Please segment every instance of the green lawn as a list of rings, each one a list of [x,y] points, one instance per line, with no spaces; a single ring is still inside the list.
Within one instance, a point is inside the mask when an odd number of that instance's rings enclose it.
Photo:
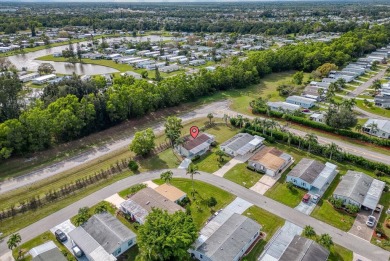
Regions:
[[[335,244],[330,248],[330,254],[328,258],[328,261],[352,261],[353,257],[353,252],[339,245]]]
[[[206,221],[211,215],[216,210],[223,208],[231,202],[234,198],[234,196],[227,192],[214,186],[208,184],[200,181],[194,181],[194,188],[196,192],[195,199],[191,196],[192,188],[192,183],[190,179],[174,178],[171,182],[172,185],[178,188],[187,193],[191,201],[190,207],[192,216],[198,228],[201,229]],[[217,201],[217,205],[212,209],[211,209],[201,202],[213,196]],[[158,178],[157,180],[152,180],[157,184],[163,184],[164,182]]]
[[[339,183],[341,174],[338,174],[332,183],[322,197],[313,211],[311,215],[315,218],[320,220],[344,231],[348,231],[352,226],[354,222],[355,218],[345,213],[345,212],[334,209],[332,205],[326,200],[332,196],[333,192]]]
[[[142,159],[139,163],[140,167],[139,171],[143,172],[144,171],[154,170],[159,169],[173,168],[177,168],[180,164],[181,161],[175,153],[174,155],[172,148],[170,148],[158,154],[151,157],[145,158],[147,159]]]
[[[388,239],[389,237],[390,239],[390,228],[386,227],[385,223],[387,219],[390,219],[390,215],[386,214],[386,210],[389,209],[390,205],[390,192],[383,192],[382,196],[380,200],[379,204],[383,205],[384,207],[378,222],[378,226],[381,225]],[[379,245],[381,247],[382,247],[387,250],[390,251],[390,246],[384,246],[382,243],[383,241],[379,244],[376,242],[377,238],[372,236],[371,243]]]
[[[220,168],[227,162],[226,160],[229,160],[230,158],[225,157],[225,162],[221,163],[217,161],[219,157],[215,154],[216,148],[212,148],[211,151],[210,151],[203,155],[197,160],[193,160],[193,163],[198,166],[198,170],[203,171],[208,173],[212,173],[216,171]]]
[[[257,258],[261,253],[263,251],[264,247],[268,241],[272,238],[273,234],[281,227],[285,224],[283,219],[265,210],[256,206],[252,206],[246,210],[243,214],[244,215],[256,221],[262,225],[262,231],[266,233],[266,237],[265,240],[260,240],[255,246],[252,250],[245,258],[249,261],[253,261],[257,260]]]
[[[32,260],[32,256],[28,254],[28,251],[33,248],[49,241],[53,241],[62,252],[65,253],[70,261],[76,261],[76,260],[73,256],[67,249],[64,245],[58,242],[53,234],[49,231],[48,231],[44,233],[27,242],[24,243],[18,247],[13,250],[12,253],[15,260],[24,261],[28,261]],[[21,250],[24,255],[24,258],[17,259],[19,250]]]
[[[297,187],[291,188],[293,189],[288,189],[285,181],[285,177],[281,177],[281,179],[271,188],[265,193],[265,197],[266,196],[282,203],[293,208],[297,206],[300,202],[302,198],[307,191]]]
[[[356,100],[357,104],[357,107],[371,113],[382,116],[386,117],[390,117],[390,110],[384,109],[376,106],[371,103],[371,106],[367,107],[366,104],[365,106],[362,100]]]
[[[258,173],[247,168],[247,164],[245,163],[240,163],[242,164],[238,164],[231,169],[226,173],[225,172],[224,178],[225,178],[238,184],[247,188],[251,187],[258,182],[258,181],[262,176],[262,174]]]

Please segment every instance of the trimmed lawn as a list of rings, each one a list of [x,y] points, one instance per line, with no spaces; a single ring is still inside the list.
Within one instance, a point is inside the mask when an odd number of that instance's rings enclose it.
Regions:
[[[221,164],[218,160],[219,157],[215,154],[216,148],[212,148],[211,151],[210,151],[203,155],[197,160],[194,160],[193,163],[198,166],[198,170],[203,171],[208,173],[212,173],[216,171],[223,166],[224,163],[226,163],[228,159],[227,160],[225,156],[225,162]]]
[[[357,107],[371,113],[382,116],[386,117],[390,117],[390,110],[384,109],[376,106],[371,103],[373,105],[370,107],[365,106],[362,100],[356,100],[357,104]]]
[[[281,227],[285,224],[283,219],[263,209],[256,206],[252,206],[246,210],[243,214],[248,217],[251,218],[257,222],[262,225],[262,231],[266,233],[266,237],[265,240],[261,240],[256,244],[252,250],[244,259],[250,261],[255,261],[259,255],[260,255],[268,241],[272,238],[273,234]]]
[[[57,246],[60,250],[61,252],[66,253],[68,260],[72,261],[76,260],[66,247],[62,244],[58,242],[53,234],[49,231],[48,231],[44,233],[27,242],[24,243],[18,247],[13,250],[12,253],[15,260],[27,261],[32,260],[32,256],[28,254],[28,251],[33,248],[49,241],[53,241]],[[21,249],[23,254],[24,254],[24,258],[17,259],[19,249]]]
[[[204,225],[207,220],[214,212],[216,210],[223,208],[230,203],[234,199],[233,195],[223,190],[216,187],[203,182],[194,180],[194,188],[196,192],[195,198],[191,196],[192,188],[192,182],[190,179],[174,178],[171,182],[172,185],[187,193],[187,194],[191,201],[190,205],[191,214],[198,228],[201,229]],[[204,205],[202,201],[211,198],[209,197],[214,197],[217,201],[217,205],[212,209]],[[161,179],[157,179],[152,181],[159,185],[164,183]]]
[[[341,175],[339,173],[322,197],[313,211],[311,215],[313,217],[331,225],[344,231],[348,231],[352,226],[354,222],[355,218],[345,213],[345,212],[334,209],[332,205],[326,200],[332,196],[333,192],[339,183]]]
[[[288,189],[287,187],[287,183],[285,182],[285,178],[281,177],[283,181],[279,181],[271,188],[265,193],[265,197],[266,196],[282,203],[293,208],[297,206],[300,202],[302,198],[307,191],[304,190],[297,187],[295,187],[292,189]]]
[[[328,258],[328,261],[352,261],[353,257],[353,252],[348,249],[336,244],[334,244],[330,249],[330,254]]]
[[[238,184],[247,188],[251,187],[258,182],[258,181],[262,176],[262,174],[253,171],[247,168],[247,164],[245,163],[240,163],[242,164],[238,164],[231,169],[226,173],[225,172],[224,178],[225,178]]]
[[[173,152],[172,148],[168,148],[170,149],[165,150],[158,154],[151,157],[146,158],[139,161],[140,168],[139,171],[142,172],[152,170],[160,169],[173,168],[177,168],[180,164],[181,160]]]

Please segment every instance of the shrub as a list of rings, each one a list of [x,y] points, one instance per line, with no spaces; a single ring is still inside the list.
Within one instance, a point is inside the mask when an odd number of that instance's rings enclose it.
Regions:
[[[139,166],[136,161],[132,160],[130,161],[129,161],[128,165],[129,169],[133,171],[134,172],[136,172],[139,168]]]
[[[354,214],[358,213],[360,208],[358,206],[351,204],[347,204],[346,207],[347,211],[352,214]]]
[[[213,197],[211,196],[208,200],[207,204],[209,208],[210,207],[211,208],[217,205],[217,200]]]

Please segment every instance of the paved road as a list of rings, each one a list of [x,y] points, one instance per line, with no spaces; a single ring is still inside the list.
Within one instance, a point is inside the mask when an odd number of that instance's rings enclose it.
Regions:
[[[289,207],[245,188],[237,184],[218,176],[205,173],[201,173],[201,175],[194,176],[194,178],[211,184],[229,192],[255,205],[267,210],[276,215],[281,217],[286,220],[301,227],[308,225],[312,226],[318,234],[327,233],[331,235],[334,242],[347,248],[354,252],[372,260],[381,261],[388,261],[390,256],[389,252],[369,243],[369,242],[346,232],[340,230]],[[115,193],[133,185],[152,179],[159,178],[161,171],[152,171],[129,177],[108,186],[84,198],[37,222],[19,231],[24,243],[29,240],[57,225],[77,214],[78,209],[81,207],[94,205]],[[180,177],[189,178],[183,170],[173,169],[174,177]],[[0,244],[0,257],[8,251],[6,244],[7,238]]]
[[[356,106],[355,105],[354,110],[357,112],[361,114],[363,114],[367,116],[368,118],[381,119],[386,120],[390,120],[390,118],[388,117],[382,116],[375,114],[371,113],[360,108]]]
[[[375,80],[383,78],[386,72],[387,67],[384,69],[383,69],[377,74],[368,80],[369,81],[364,82],[358,87],[354,90],[350,92],[345,96],[349,97],[355,97],[362,93],[363,92],[372,85]]]

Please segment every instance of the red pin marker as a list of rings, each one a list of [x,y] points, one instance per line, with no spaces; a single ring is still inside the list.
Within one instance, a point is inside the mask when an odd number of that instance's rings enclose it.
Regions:
[[[190,134],[194,139],[198,136],[199,132],[199,128],[196,126],[192,126],[190,129]]]

